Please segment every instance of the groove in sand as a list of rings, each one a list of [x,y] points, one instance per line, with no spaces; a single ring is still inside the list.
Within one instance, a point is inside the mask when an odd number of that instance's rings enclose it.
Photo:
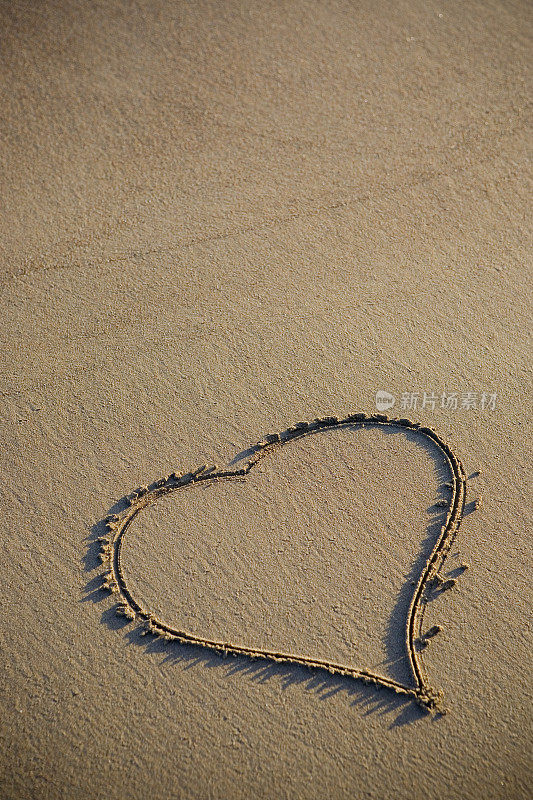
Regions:
[[[128,507],[122,513],[110,515],[106,521],[108,535],[101,538],[101,559],[107,568],[103,587],[120,598],[118,613],[131,620],[140,620],[144,626],[144,633],[159,636],[166,640],[195,645],[226,655],[263,659],[326,670],[331,673],[354,678],[410,697],[424,709],[444,712],[441,705],[442,693],[430,687],[416,644],[422,618],[425,591],[444,563],[457,532],[463,515],[466,492],[466,476],[460,460],[434,430],[407,419],[392,419],[380,414],[368,416],[362,413],[356,413],[341,419],[333,416],[317,419],[309,423],[299,423],[283,432],[266,436],[255,445],[253,454],[244,467],[234,470],[217,471],[216,467],[209,468],[205,465],[184,475],[173,473],[149,487],[141,487],[128,497]],[[452,475],[450,501],[446,521],[415,586],[406,621],[405,643],[414,685],[408,686],[379,674],[326,660],[318,660],[290,653],[256,649],[230,642],[206,639],[166,624],[142,606],[131,593],[121,562],[121,553],[125,534],[130,524],[140,511],[164,495],[195,483],[245,477],[260,460],[273,450],[298,437],[302,437],[317,430],[348,425],[358,427],[372,426],[405,428],[431,440],[444,455]]]

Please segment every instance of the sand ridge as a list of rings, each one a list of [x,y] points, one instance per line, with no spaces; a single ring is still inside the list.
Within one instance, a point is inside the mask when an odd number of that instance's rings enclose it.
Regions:
[[[442,702],[442,693],[431,687],[420,654],[424,644],[421,628],[427,593],[433,585],[445,589],[454,585],[454,581],[443,582],[439,573],[458,531],[464,511],[466,492],[466,476],[461,462],[452,450],[433,429],[407,419],[390,419],[384,414],[367,415],[363,413],[355,413],[340,419],[336,416],[320,417],[309,423],[301,422],[280,433],[267,435],[251,448],[252,455],[243,467],[233,470],[220,470],[215,466],[204,465],[186,474],[172,473],[151,485],[141,487],[127,497],[128,506],[122,513],[109,515],[106,520],[107,536],[99,537],[101,560],[106,569],[102,586],[121,600],[116,612],[129,620],[142,622],[143,633],[161,637],[166,640],[199,646],[223,655],[244,656],[326,670],[331,673],[351,677],[410,697],[427,711],[445,712]],[[245,478],[259,461],[274,450],[295,439],[325,428],[337,428],[349,426],[355,429],[372,426],[409,429],[431,440],[444,455],[453,479],[447,485],[450,491],[449,502],[441,501],[449,508],[445,522],[415,586],[406,621],[405,644],[414,683],[414,688],[376,673],[327,660],[319,660],[296,654],[253,648],[227,641],[204,638],[167,624],[141,605],[130,589],[120,558],[125,535],[131,523],[142,510],[162,496],[197,483]],[[437,625],[427,635],[435,635],[439,629]]]

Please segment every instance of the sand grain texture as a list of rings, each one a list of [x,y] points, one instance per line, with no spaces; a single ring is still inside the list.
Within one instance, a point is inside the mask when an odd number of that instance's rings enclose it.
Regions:
[[[527,163],[531,9],[523,0],[360,2],[87,2],[0,2],[2,35],[1,395],[1,491],[3,510],[0,732],[0,795],[13,800],[118,798],[417,798],[522,800],[531,786],[530,555],[530,211]],[[135,487],[207,461],[225,465],[265,433],[328,414],[372,413],[378,388],[394,393],[450,390],[499,393],[495,411],[424,409],[404,414],[438,430],[459,456],[469,476],[466,515],[446,566],[451,575],[466,561],[469,569],[427,607],[424,624],[443,626],[423,653],[429,675],[445,695],[450,714],[434,721],[408,701],[349,680],[293,667],[225,659],[129,633],[102,592],[93,542],[106,515]],[[372,620],[359,612],[366,566],[384,581],[367,593],[384,631],[437,510],[440,483],[426,454],[365,433],[354,451],[332,442],[321,452],[360,473],[368,465],[367,481],[346,490],[346,466],[326,470],[318,450],[301,485],[291,477],[272,488],[267,512],[247,482],[210,501],[198,547],[185,550],[176,512],[199,529],[202,505],[150,510],[131,540],[132,579],[171,618],[186,600],[189,624],[233,627],[233,633],[268,638],[270,613],[284,641],[352,658],[357,641],[370,665],[391,659],[398,639],[364,634]],[[264,546],[250,583],[231,555],[231,539],[249,520]],[[339,500],[332,506],[300,502],[317,469]],[[318,537],[329,514],[350,559]],[[315,600],[313,632],[307,637],[304,610],[312,583]],[[187,560],[191,580],[180,594],[176,554]],[[234,496],[244,490],[250,505],[240,519]],[[271,540],[253,514],[271,513]],[[285,559],[281,539],[289,529],[296,539]],[[252,562],[252,528],[239,553]],[[377,483],[381,459],[387,474],[387,492]],[[276,590],[281,601],[272,612],[267,600]],[[352,559],[355,547],[374,563]]]

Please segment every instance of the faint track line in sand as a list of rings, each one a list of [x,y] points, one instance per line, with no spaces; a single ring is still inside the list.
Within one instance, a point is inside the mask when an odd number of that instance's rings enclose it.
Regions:
[[[118,597],[120,604],[116,612],[132,621],[140,621],[143,626],[143,633],[161,637],[165,640],[199,646],[223,655],[242,656],[326,670],[332,674],[350,677],[409,697],[425,709],[444,713],[441,703],[442,693],[432,688],[423,667],[422,659],[416,645],[425,604],[426,592],[445,561],[460,525],[464,510],[466,493],[466,475],[459,459],[433,429],[407,419],[390,419],[383,414],[370,415],[355,413],[340,419],[334,416],[317,419],[309,423],[299,423],[283,432],[266,436],[251,448],[252,454],[245,466],[235,470],[218,470],[205,465],[186,474],[173,473],[148,487],[142,487],[128,496],[128,507],[119,514],[112,514],[106,518],[107,535],[98,539],[101,544],[101,560],[106,568],[103,587]],[[444,456],[451,474],[451,493],[446,521],[415,586],[406,619],[405,644],[414,685],[409,686],[376,673],[326,660],[314,659],[291,653],[256,649],[225,641],[207,639],[169,625],[155,616],[138,601],[130,590],[121,559],[124,538],[131,523],[140,512],[159,498],[176,490],[203,482],[245,478],[257,463],[269,453],[290,441],[325,428],[336,428],[348,425],[357,429],[368,427],[397,427],[410,430],[432,441]]]
[[[424,185],[441,178],[451,177],[465,173],[479,165],[494,161],[501,156],[498,148],[493,148],[486,156],[450,169],[428,168],[423,174],[416,177],[412,174],[399,183],[376,186],[374,191],[359,194],[347,193],[344,198],[329,202],[311,201],[306,207],[290,212],[266,217],[261,221],[205,236],[198,236],[167,247],[135,248],[99,258],[79,259],[73,262],[58,262],[46,264],[37,257],[29,258],[29,265],[18,269],[6,275],[0,286],[6,285],[14,279],[33,273],[80,268],[91,268],[159,255],[164,256],[171,256],[189,248],[227,240],[242,235],[255,233],[264,230],[274,230],[279,226],[319,216],[320,214],[351,207],[355,205],[392,196],[400,191]],[[512,133],[519,131],[524,127],[525,123],[515,126]]]

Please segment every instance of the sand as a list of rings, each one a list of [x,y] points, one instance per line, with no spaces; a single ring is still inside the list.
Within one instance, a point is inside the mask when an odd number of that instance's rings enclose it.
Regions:
[[[527,798],[531,781],[530,493],[531,280],[527,157],[530,12],[527,2],[255,3],[75,2],[1,2],[3,37],[1,275],[1,490],[3,513],[0,733],[0,795],[7,798],[415,798]],[[468,477],[465,516],[442,572],[458,583],[427,600],[423,628],[442,627],[421,654],[431,685],[442,692],[447,715],[427,714],[408,697],[317,669],[218,656],[204,648],[162,641],[115,614],[116,600],[103,590],[94,540],[134,488],[208,462],[236,469],[260,437],[324,415],[373,414],[378,389],[395,395],[393,414],[433,427],[459,457]],[[359,431],[333,430],[292,442],[261,460],[246,479],[199,485],[156,501],[132,524],[123,548],[124,568],[137,596],[170,626],[263,649],[278,649],[378,672],[402,683],[410,680],[403,621],[415,579],[446,517],[443,464],[414,436],[368,428]],[[459,408],[441,408],[441,393],[458,392]],[[401,408],[402,393],[418,393],[417,408]],[[473,392],[476,408],[460,407]]]

